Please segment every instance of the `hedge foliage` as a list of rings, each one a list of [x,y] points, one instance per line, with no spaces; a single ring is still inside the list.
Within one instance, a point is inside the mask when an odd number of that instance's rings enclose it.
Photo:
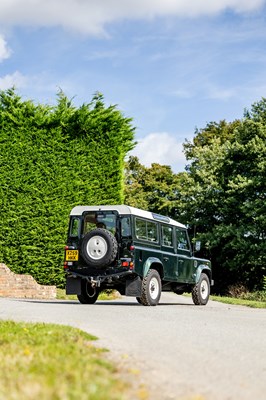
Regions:
[[[123,180],[124,158],[127,152],[134,147],[134,131],[131,118],[126,118],[113,106],[106,107],[102,95],[96,94],[89,104],[84,104],[78,108],[60,91],[56,106],[36,105],[31,101],[24,101],[14,90],[0,91],[0,188],[1,209],[0,228],[1,232],[0,245],[0,262],[4,262],[16,273],[29,273],[40,283],[64,286],[64,275],[62,267],[69,212],[73,206],[81,204],[119,204],[123,202]]]

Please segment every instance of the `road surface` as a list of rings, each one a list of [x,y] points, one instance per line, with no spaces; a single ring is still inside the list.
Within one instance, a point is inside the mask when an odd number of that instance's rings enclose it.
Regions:
[[[195,306],[190,297],[178,296],[172,293],[163,293],[160,303],[157,307],[145,307],[138,304],[134,298],[124,297],[114,301],[98,301],[93,305],[83,305],[75,301],[49,301],[0,298],[0,319],[10,319],[18,321],[39,322],[49,322],[75,326],[100,338],[96,345],[110,349],[110,356],[124,368],[131,370],[131,379],[142,385],[149,394],[149,399],[171,400],[264,400],[266,396],[266,310],[228,305],[210,301],[207,306]]]

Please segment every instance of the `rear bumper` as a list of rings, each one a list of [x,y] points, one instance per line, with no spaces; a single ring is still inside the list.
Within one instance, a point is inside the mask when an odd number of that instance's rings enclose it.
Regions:
[[[126,271],[106,276],[98,275],[100,276],[85,276],[75,272],[68,273],[66,280],[66,295],[73,294],[80,295],[82,291],[82,280],[86,280],[93,286],[103,290],[106,289],[114,289],[118,290],[121,294],[125,294],[127,296],[134,296],[136,297],[141,295],[141,287],[142,281],[140,277],[130,271]]]

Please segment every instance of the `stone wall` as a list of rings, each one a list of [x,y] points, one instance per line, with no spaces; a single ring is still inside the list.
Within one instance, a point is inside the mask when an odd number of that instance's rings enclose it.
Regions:
[[[36,282],[32,276],[28,275],[22,275],[13,273],[4,263],[0,263],[0,297],[24,298],[39,299],[52,299],[56,298],[56,286],[50,286],[40,285]]]

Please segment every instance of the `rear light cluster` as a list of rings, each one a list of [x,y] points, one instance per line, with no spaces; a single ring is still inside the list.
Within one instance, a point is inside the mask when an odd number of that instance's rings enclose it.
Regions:
[[[134,267],[134,263],[131,261],[122,261],[121,264],[122,267],[129,267],[129,268],[131,271]]]

